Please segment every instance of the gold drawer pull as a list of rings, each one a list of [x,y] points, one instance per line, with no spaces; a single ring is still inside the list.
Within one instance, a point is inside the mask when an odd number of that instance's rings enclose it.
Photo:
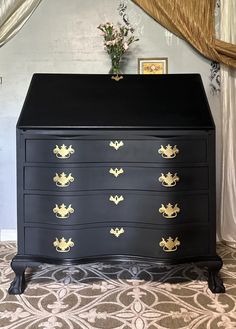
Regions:
[[[74,243],[71,238],[70,238],[67,243],[66,240],[63,236],[59,241],[57,237],[53,244],[53,246],[56,247],[56,251],[59,252],[69,252],[72,246],[73,248],[74,244]]]
[[[172,252],[176,251],[178,246],[180,246],[180,241],[179,241],[177,236],[174,241],[173,238],[169,237],[166,242],[164,238],[163,237],[160,243],[159,244],[160,247],[163,247],[163,251],[168,252]]]
[[[110,141],[109,146],[115,148],[113,149],[117,150],[121,147],[125,145],[124,144],[123,141],[117,142],[119,141],[112,142],[114,141]]]
[[[117,205],[124,200],[124,198],[121,194],[121,196],[116,195],[115,197],[111,195],[109,199],[110,201],[115,203]]]
[[[169,159],[175,158],[178,153],[179,153],[179,148],[178,150],[177,145],[171,146],[169,143],[165,148],[162,144],[159,150],[158,149],[158,153],[164,158]]]
[[[163,203],[159,209],[159,212],[162,213],[163,217],[168,218],[173,218],[177,217],[177,216],[180,211],[180,207],[179,209],[178,204],[173,205],[169,203],[165,206],[164,207]]]
[[[120,228],[114,228],[116,229],[111,228],[110,233],[114,235],[118,238],[120,235],[124,233],[124,229],[122,228],[118,229]]]
[[[67,208],[66,205],[64,203],[59,206],[56,204],[55,203],[55,208],[53,208],[53,212],[54,212],[57,218],[61,219],[65,219],[69,217],[70,215],[70,214],[74,213],[74,209],[71,207],[71,203]]]
[[[59,176],[57,172],[53,178],[53,180],[56,184],[56,186],[61,187],[65,187],[69,186],[71,182],[74,182],[74,178],[71,173],[67,176],[63,171]]]
[[[113,176],[117,177],[122,174],[124,173],[124,171],[121,167],[120,169],[116,168],[115,169],[111,168],[109,171],[109,173],[115,175]]]
[[[64,143],[60,148],[57,144],[53,150],[53,152],[56,156],[57,158],[62,159],[66,159],[70,157],[71,155],[75,153],[75,151],[72,147],[72,146],[71,144],[68,148]]]
[[[159,178],[159,182],[161,182],[164,187],[172,187],[176,186],[177,182],[181,179],[177,176],[177,173],[174,174],[174,175],[169,172],[168,173],[164,175],[162,172],[161,175]]]

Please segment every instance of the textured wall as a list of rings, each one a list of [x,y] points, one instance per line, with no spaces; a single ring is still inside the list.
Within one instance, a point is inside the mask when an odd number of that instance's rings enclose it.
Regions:
[[[0,85],[0,211],[0,229],[14,229],[16,225],[16,190],[15,167],[15,125],[22,106],[31,77],[34,72],[60,72],[83,73],[107,73],[110,68],[110,61],[103,49],[102,40],[97,27],[100,23],[107,21],[117,22],[120,18],[117,9],[120,0],[49,0],[44,0],[30,19],[16,37],[0,49],[0,75],[2,79],[2,85]],[[196,72],[201,74],[216,123],[218,127],[220,119],[219,110],[219,97],[210,95],[209,81],[210,69],[209,61],[202,57],[183,41],[175,37],[167,38],[166,31],[131,2],[128,2],[128,14],[133,20],[139,21],[138,28],[143,31],[139,42],[132,46],[124,61],[125,65],[123,69],[124,73],[137,73],[137,57],[168,57],[169,65],[169,73],[177,73]]]

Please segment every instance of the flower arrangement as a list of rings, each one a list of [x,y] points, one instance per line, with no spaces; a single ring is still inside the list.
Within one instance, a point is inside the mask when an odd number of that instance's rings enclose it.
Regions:
[[[98,25],[98,29],[102,31],[102,34],[104,38],[104,43],[105,49],[110,56],[111,60],[111,73],[116,74],[120,74],[120,60],[124,53],[128,50],[130,45],[134,42],[140,40],[134,36],[134,28],[128,25],[117,24],[117,26],[114,26],[113,23],[107,22],[107,23]]]

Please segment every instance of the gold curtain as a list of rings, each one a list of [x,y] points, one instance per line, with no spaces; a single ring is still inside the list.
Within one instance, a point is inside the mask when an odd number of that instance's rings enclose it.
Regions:
[[[187,41],[203,55],[207,58],[216,61],[221,62],[232,67],[236,67],[236,45],[219,40],[215,38],[215,19],[214,15],[215,9],[215,0],[132,0],[153,18],[168,30]]]
[[[28,19],[39,4],[42,0],[0,0],[0,47],[4,45],[8,41],[19,31]]]

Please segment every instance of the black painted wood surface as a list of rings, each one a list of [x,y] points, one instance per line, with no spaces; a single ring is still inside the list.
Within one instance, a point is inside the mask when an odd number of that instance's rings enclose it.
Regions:
[[[57,167],[25,167],[24,175],[25,179],[24,184],[25,189],[30,190],[61,191],[60,192],[72,191],[89,190],[122,189],[125,189],[159,191],[169,191],[204,190],[208,189],[208,169],[206,166],[200,167],[167,167],[129,166],[125,165],[113,166],[94,166],[88,163],[86,166],[78,167],[61,166]],[[176,182],[176,186],[170,187],[163,186],[159,179],[162,174],[166,175],[170,172],[172,175],[177,174],[180,181]],[[70,174],[74,179],[74,181],[69,183],[69,185],[64,187],[57,186],[53,179],[57,175],[55,174],[61,175],[63,172],[68,178]],[[117,178],[109,170],[124,170]]]
[[[135,128],[147,128],[151,127],[173,129],[174,127],[195,129],[208,128],[215,128],[200,75],[192,74],[146,75],[125,75],[123,79],[118,82],[112,79],[112,75],[66,74],[34,74],[21,115],[18,122],[18,127],[63,127],[106,128],[110,127],[122,129],[126,127]]]
[[[58,264],[76,264],[77,262],[122,257],[144,257],[155,260],[161,264],[171,264],[193,261],[209,268],[209,288],[214,292],[224,292],[224,287],[218,275],[222,262],[216,253],[215,147],[215,136],[214,125],[200,76],[196,74],[152,76],[138,75],[126,75],[118,83],[109,75],[35,74],[33,78],[17,126],[17,184],[18,252],[11,263],[16,275],[8,293],[16,294],[24,292],[24,271],[27,266],[35,266],[42,262],[48,262]],[[177,175],[179,179],[175,186],[164,187],[158,177],[169,172]],[[55,156],[54,147],[73,146],[74,152],[67,159],[60,159]],[[169,144],[172,148],[175,144],[180,151],[172,158],[163,158],[157,150]],[[173,218],[165,218],[159,208],[169,204],[178,206],[180,210]],[[57,218],[54,208],[63,204],[74,208],[67,218]],[[54,177],[63,173],[73,175],[73,180],[65,187],[57,186]],[[55,240],[60,241],[63,237],[66,241],[73,240],[73,246],[63,251],[55,247]],[[168,239],[177,240],[181,243],[169,248],[160,246],[160,241],[167,243]],[[122,196],[123,200],[118,205],[111,201],[110,196]],[[122,141],[123,145],[117,150],[110,146],[110,142]],[[110,173],[110,169],[124,170],[117,178]],[[116,237],[111,230],[125,230]]]
[[[131,140],[124,136],[121,141],[118,138],[118,142],[122,141],[124,145],[117,150],[110,146],[110,142],[114,142],[117,140],[103,140],[91,139],[87,140],[69,139],[52,139],[48,136],[43,136],[49,139],[32,139],[26,140],[26,161],[39,163],[44,162],[49,162],[61,164],[68,163],[99,162],[143,162],[166,163],[166,160],[171,164],[188,162],[193,163],[203,163],[207,162],[207,138],[201,138],[192,136],[188,139],[174,136],[167,138],[154,137],[154,139],[144,140],[138,138]],[[60,148],[63,144],[68,147],[72,145],[74,152],[68,159],[63,159],[57,158],[53,151],[57,144]],[[168,144],[177,146],[179,152],[174,159],[166,159],[158,152],[163,145],[165,148]]]
[[[53,225],[79,225],[79,224],[108,222],[113,223],[118,221],[163,225],[202,223],[208,223],[209,218],[208,209],[209,204],[208,193],[196,193],[192,194],[188,192],[182,193],[171,192],[165,193],[133,191],[127,190],[109,190],[111,191],[93,192],[82,192],[79,194],[66,195],[62,193],[46,195],[38,194],[26,194],[24,198],[25,221],[29,223],[45,223]],[[170,203],[175,207],[176,203],[180,210],[175,218],[165,218],[159,210],[162,206],[162,203],[165,207]],[[64,204],[67,208],[70,204],[74,211],[68,218],[57,218],[53,210],[57,204],[59,206]],[[109,199],[112,197],[123,197],[123,201],[120,201],[117,205]]]
[[[167,229],[153,229],[142,227],[142,228],[123,225],[121,226],[117,222],[117,226],[111,225],[103,227],[94,227],[75,229],[61,229],[25,228],[25,253],[29,255],[41,256],[59,258],[76,258],[92,256],[112,255],[130,255],[158,257],[164,259],[174,259],[182,257],[197,256],[208,254],[208,232],[206,227],[180,227],[175,226]],[[159,245],[163,237],[166,241],[170,236],[180,241],[180,245],[175,252],[167,252]],[[61,239],[63,236],[67,241],[71,238],[74,243],[69,252],[58,252],[53,245],[56,238]],[[124,233],[117,237],[110,233],[111,228],[124,228]],[[196,230],[199,233],[195,234]]]

